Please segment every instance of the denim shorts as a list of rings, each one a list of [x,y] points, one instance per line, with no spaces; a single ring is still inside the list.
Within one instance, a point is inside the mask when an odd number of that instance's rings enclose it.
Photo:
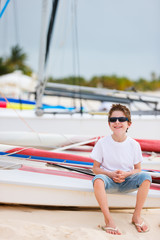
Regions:
[[[105,175],[101,174],[96,175],[92,180],[93,184],[96,179],[100,179],[104,181],[105,189],[107,193],[125,193],[135,191],[138,189],[143,182],[143,181],[148,180],[151,182],[152,182],[152,178],[151,177],[148,173],[142,172],[140,172],[132,175],[126,178],[124,182],[120,183],[115,183],[112,179]]]

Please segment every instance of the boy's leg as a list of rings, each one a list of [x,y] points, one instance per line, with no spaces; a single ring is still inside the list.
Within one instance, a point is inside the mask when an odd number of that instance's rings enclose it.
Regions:
[[[99,179],[96,179],[94,183],[94,190],[95,196],[98,202],[102,212],[103,213],[106,225],[106,227],[116,229],[116,227],[109,211],[107,196],[105,189],[103,180]],[[122,234],[118,231],[120,230],[112,230],[106,229],[106,232],[109,233],[118,235]]]
[[[137,194],[136,205],[134,213],[132,218],[132,222],[135,224],[139,224],[141,225],[142,224],[142,225],[143,226],[140,226],[136,225],[137,230],[140,232],[144,231],[144,232],[148,230],[148,226],[145,224],[143,224],[142,223],[143,223],[143,221],[141,217],[141,211],[144,205],[145,201],[147,197],[150,186],[150,182],[149,180],[145,180],[141,185],[138,190]]]
[[[137,194],[136,205],[134,213],[132,218],[132,222],[134,223],[136,227],[139,232],[144,232],[148,230],[148,228],[146,224],[143,221],[141,217],[141,211],[144,205],[145,201],[147,197],[151,182],[152,182],[151,176],[148,173],[142,172],[129,176],[131,177],[126,178],[125,182],[123,183],[122,183],[120,191],[123,192],[127,192],[131,190],[138,190]]]

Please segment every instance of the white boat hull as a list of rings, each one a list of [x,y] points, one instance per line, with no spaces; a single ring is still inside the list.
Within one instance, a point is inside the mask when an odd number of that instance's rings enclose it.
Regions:
[[[98,207],[94,194],[91,180],[78,179],[70,177],[66,177],[58,176],[36,173],[17,170],[0,170],[0,203],[15,204],[39,205],[48,206],[65,206],[88,207]],[[135,206],[136,196],[136,192],[120,195],[108,194],[109,206],[112,208],[132,208]],[[156,207],[160,207],[160,191],[156,190],[150,190],[149,195],[146,202],[144,207],[149,208]]]
[[[41,117],[37,117],[33,111],[18,111],[14,112],[13,110],[7,109],[0,109],[0,132],[15,131],[25,131],[43,133],[47,133],[77,135],[104,136],[103,135],[110,134],[110,130],[108,126],[107,120],[107,116],[99,115],[101,116],[95,115],[93,116],[89,114],[84,114],[82,117],[79,113],[71,116],[69,115],[63,115],[59,114],[55,115],[48,114]],[[160,139],[160,116],[133,116],[132,121],[133,123],[129,130],[129,135],[134,138],[153,139]]]
[[[69,145],[83,142],[91,140],[89,141],[91,141],[93,137],[89,136],[75,135],[66,135],[56,134],[46,133],[48,134],[43,133],[27,132],[22,132],[9,131],[5,132],[0,132],[0,144],[9,145],[14,145],[26,147],[33,147],[46,149],[50,149],[61,148],[61,147]]]

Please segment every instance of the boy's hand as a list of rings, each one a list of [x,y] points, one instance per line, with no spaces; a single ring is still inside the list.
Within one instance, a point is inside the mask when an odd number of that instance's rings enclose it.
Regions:
[[[119,183],[120,183],[124,182],[126,177],[128,176],[127,172],[119,170],[116,171],[112,173],[115,173],[113,174],[113,178],[112,178],[114,182]]]

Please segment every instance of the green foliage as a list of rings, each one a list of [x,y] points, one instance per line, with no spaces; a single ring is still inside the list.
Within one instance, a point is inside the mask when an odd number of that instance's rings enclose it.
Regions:
[[[93,87],[98,87],[112,89],[120,90],[124,91],[129,89],[133,89],[139,91],[154,91],[160,89],[160,79],[149,81],[146,80],[141,78],[140,79],[136,81],[132,81],[129,79],[125,77],[118,77],[115,75],[111,75],[113,76],[95,76],[88,81],[81,77],[79,78],[75,77],[71,77],[60,79],[54,79],[51,77],[47,80],[50,82],[60,83],[67,84],[84,86]]]
[[[10,73],[16,70],[21,70],[24,74],[29,75],[31,75],[32,71],[30,67],[26,65],[27,55],[23,52],[22,48],[21,48],[17,45],[11,48],[11,52],[10,56],[5,59],[1,58],[0,59],[0,75],[1,75],[5,74]]]
[[[6,64],[3,59],[4,58],[0,58],[0,75],[2,75],[8,73],[8,68]]]
[[[93,87],[99,87],[104,88],[121,90],[123,91],[129,89],[135,89],[138,91],[152,91],[159,90],[160,88],[160,78],[157,78],[155,73],[153,71],[151,74],[151,81],[147,81],[146,79],[141,78],[137,81],[133,81],[125,77],[119,77],[115,75],[109,76],[96,76],[92,77],[89,81],[82,77],[76,77],[72,76],[60,79],[53,79],[52,77],[48,78],[49,83],[50,82],[61,83],[75,85]],[[29,75],[31,75],[32,71],[30,67],[26,65],[27,55],[17,44],[16,46],[12,47],[11,50],[10,56],[5,59],[1,57],[0,58],[0,75],[6,74],[12,72],[16,70],[21,70],[24,74]]]
[[[76,85],[83,86],[87,86],[87,82],[84,78],[80,77],[75,77],[71,76],[67,78],[57,79],[53,79],[51,76],[48,80],[48,82],[60,83],[65,84]]]
[[[123,90],[126,88],[131,87],[133,84],[130,80],[124,77],[118,77],[114,75],[110,76],[108,76],[94,77],[92,78],[89,84],[90,86],[95,87],[99,86],[100,87],[112,89]]]
[[[140,78],[142,79],[140,79],[137,81],[133,83],[135,88],[140,91],[154,91],[160,89],[160,80],[156,80],[148,81],[144,79]]]

